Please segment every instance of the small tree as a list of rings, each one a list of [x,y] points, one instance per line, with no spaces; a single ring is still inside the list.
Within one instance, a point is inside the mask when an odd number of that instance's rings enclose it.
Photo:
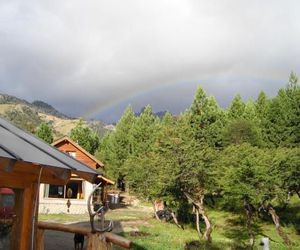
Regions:
[[[40,124],[37,129],[36,135],[40,138],[46,142],[50,144],[53,142],[53,132],[51,126],[50,126],[46,123],[44,122]]]
[[[94,132],[88,127],[84,125],[82,120],[80,120],[72,130],[70,135],[71,139],[78,143],[81,146],[90,153],[93,154],[94,154],[99,145],[99,139],[96,133]]]

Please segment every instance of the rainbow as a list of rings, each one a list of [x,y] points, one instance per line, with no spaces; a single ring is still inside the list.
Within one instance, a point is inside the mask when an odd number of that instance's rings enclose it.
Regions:
[[[103,104],[103,102],[96,102],[91,108],[87,110],[82,114],[81,113],[81,117],[87,119],[92,117],[104,111],[120,104],[127,101],[128,100],[137,98],[152,92],[161,90],[167,87],[168,87],[180,84],[181,83],[172,83],[174,84],[167,83],[169,84],[165,84],[158,86],[154,87],[150,87],[146,86],[146,87],[129,95],[122,96],[122,97],[117,99],[113,99]],[[129,102],[128,105],[130,104]]]

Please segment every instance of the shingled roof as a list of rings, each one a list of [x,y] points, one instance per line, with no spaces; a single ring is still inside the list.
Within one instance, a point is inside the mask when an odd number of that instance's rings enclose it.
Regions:
[[[0,117],[0,158],[5,158],[17,161],[22,161],[39,165],[49,168],[56,168],[71,171],[71,173],[75,173],[78,175],[91,182],[93,182],[98,175],[100,173],[86,165],[78,161],[72,157],[66,154],[61,152],[57,149],[41,140],[33,135],[26,132],[16,127],[4,119]]]

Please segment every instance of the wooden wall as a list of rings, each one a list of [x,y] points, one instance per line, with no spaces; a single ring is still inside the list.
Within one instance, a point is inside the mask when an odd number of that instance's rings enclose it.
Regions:
[[[59,149],[60,151],[65,152],[76,152],[76,159],[80,161],[94,169],[98,168],[99,166],[96,162],[84,153],[77,148],[72,144],[69,142],[65,140],[55,145],[55,147]]]

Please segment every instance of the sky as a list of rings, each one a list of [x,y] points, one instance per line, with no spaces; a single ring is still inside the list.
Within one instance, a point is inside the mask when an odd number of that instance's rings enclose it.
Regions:
[[[208,0],[74,0],[25,0],[0,0],[0,93],[10,94],[29,101],[40,100],[47,102],[60,111],[71,116],[98,119],[108,122],[116,122],[126,107],[131,104],[136,112],[149,103],[156,112],[166,110],[176,114],[188,108],[199,85],[210,95],[214,95],[221,106],[226,107],[238,92],[244,100],[255,99],[261,90],[272,96],[276,95],[278,89],[284,87],[291,71],[300,74],[300,1],[296,0]]]

